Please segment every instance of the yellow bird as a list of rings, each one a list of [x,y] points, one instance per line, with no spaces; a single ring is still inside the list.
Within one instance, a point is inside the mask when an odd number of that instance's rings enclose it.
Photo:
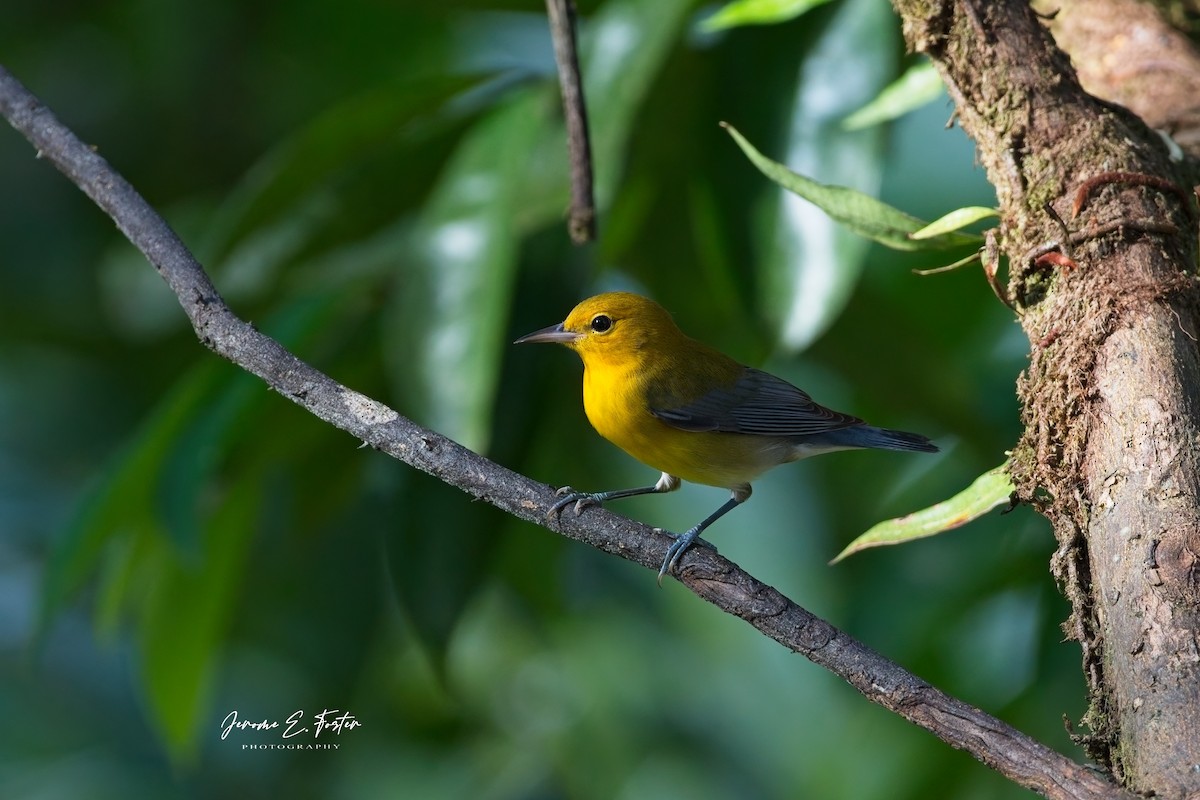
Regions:
[[[584,362],[583,397],[586,415],[597,432],[635,458],[663,473],[653,486],[593,493],[575,492],[565,486],[560,492],[569,492],[549,510],[552,516],[574,502],[577,515],[588,505],[630,496],[674,491],[685,480],[731,490],[730,500],[672,542],[659,573],[659,583],[708,526],[751,496],[751,480],[775,466],[821,453],[859,448],[930,452],[939,450],[924,435],[873,427],[852,416],[822,407],[800,389],[768,373],[741,364],[682,332],[662,305],[627,291],[596,295],[578,304],[562,323],[523,336],[514,343],[557,342],[574,350]]]

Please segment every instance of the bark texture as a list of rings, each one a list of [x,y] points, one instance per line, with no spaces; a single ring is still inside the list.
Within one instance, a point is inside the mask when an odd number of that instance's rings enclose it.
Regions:
[[[1173,798],[1200,796],[1200,494],[1196,451],[1200,438],[1200,354],[1197,349],[1196,212],[1188,163],[1172,160],[1167,144],[1130,111],[1086,94],[1070,65],[1030,6],[1020,2],[896,2],[910,48],[928,54],[944,75],[964,129],[974,138],[1001,205],[1000,243],[1009,260],[1009,291],[1031,343],[1030,365],[1018,384],[1026,431],[1014,454],[1018,496],[1042,510],[1052,523],[1059,545],[1052,568],[1074,608],[1065,629],[1081,646],[1091,693],[1089,752],[1135,791]]]
[[[1170,24],[1154,6],[1140,0],[1072,0],[1052,4],[1043,0],[1034,5],[1049,17],[1049,27],[1056,41],[1070,56],[1083,88],[1093,95],[1125,106],[1143,119],[1150,127],[1166,131],[1191,156],[1200,155],[1200,57],[1189,38]]]

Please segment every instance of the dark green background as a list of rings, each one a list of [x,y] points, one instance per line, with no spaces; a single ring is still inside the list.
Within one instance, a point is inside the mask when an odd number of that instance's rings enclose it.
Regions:
[[[145,194],[192,246],[234,309],[333,377],[543,482],[599,489],[646,484],[656,477],[592,433],[579,404],[579,364],[564,349],[510,347],[515,336],[560,320],[580,297],[620,286],[654,295],[692,335],[804,386],[821,402],[883,424],[933,436],[943,454],[843,453],[779,469],[756,484],[754,499],[709,532],[724,555],[933,683],[1074,755],[1061,719],[1084,710],[1077,647],[1060,641],[1066,610],[1046,570],[1054,543],[1044,522],[1026,509],[989,517],[945,536],[825,563],[870,524],[944,500],[1003,459],[1019,432],[1013,385],[1027,343],[974,267],[923,279],[910,272],[961,257],[897,254],[855,239],[763,179],[716,123],[728,120],[767,154],[821,181],[857,186],[923,218],[994,200],[944,97],[892,125],[849,134],[838,123],[906,67],[896,19],[881,0],[839,0],[788,23],[707,35],[697,25],[714,7],[674,0],[583,2],[583,49],[597,156],[601,240],[581,250],[566,240],[565,150],[544,7],[486,2],[16,2],[2,12],[0,60]],[[510,518],[373,451],[307,415],[201,347],[166,287],[98,210],[7,128],[0,135],[0,790],[4,798],[283,796],[306,798],[993,798],[1027,794],[670,582],[658,591],[652,573]],[[326,708],[350,711],[362,727],[320,737],[338,751],[247,751],[242,744],[279,742],[278,732],[219,734],[225,715],[277,720]],[[722,490],[690,486],[674,496],[629,501],[613,509],[679,531],[725,499]]]

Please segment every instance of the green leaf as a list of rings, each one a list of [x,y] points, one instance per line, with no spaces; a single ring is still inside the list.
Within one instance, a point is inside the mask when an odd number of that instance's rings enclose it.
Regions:
[[[232,255],[234,264],[255,262],[256,252],[296,248],[296,238],[306,234],[296,230],[295,218],[302,218],[304,226],[313,227],[313,216],[328,212],[327,206],[335,202],[330,189],[350,170],[378,151],[413,142],[435,129],[440,118],[462,112],[447,111],[447,102],[480,82],[477,77],[455,76],[392,82],[367,89],[314,118],[261,157],[245,175],[211,220],[200,250],[216,270],[224,271],[223,262]],[[248,248],[244,253],[231,252],[236,243]],[[256,241],[241,241],[252,234]]]
[[[641,0],[607,1],[585,27],[581,48],[582,72],[587,102],[595,178],[596,203],[604,212],[621,181],[626,178],[625,160],[630,153],[629,141],[638,123],[638,114],[646,96],[661,77],[664,63],[683,33],[693,3],[689,0],[658,0],[648,3]],[[551,218],[560,219],[567,204],[567,189],[565,133],[560,123],[548,131],[554,138],[552,152],[561,153],[555,164],[559,180],[552,196]]]
[[[930,536],[959,527],[1008,502],[1014,489],[1009,473],[1009,461],[981,475],[966,489],[950,499],[908,515],[879,523],[855,539],[831,563],[835,563],[859,551],[873,547],[897,544]]]
[[[784,134],[785,157],[817,181],[845,186],[869,194],[877,192],[882,181],[884,154],[883,128],[847,134],[840,125],[845,114],[876,93],[893,73],[899,45],[894,36],[894,17],[887,5],[873,0],[844,0],[833,14],[823,15],[804,30],[796,48],[803,54],[798,70]],[[843,311],[866,264],[871,243],[795,195],[781,189],[771,193],[771,202],[764,205],[759,291],[764,309],[777,330],[780,342],[789,349],[801,350],[822,334]],[[845,84],[845,90],[831,95],[828,86]]]
[[[846,130],[858,130],[898,118],[936,99],[943,92],[943,84],[940,76],[930,62],[922,61],[912,66],[894,82],[882,90],[873,100],[845,118],[841,125]]]
[[[507,521],[502,513],[487,504],[465,502],[461,492],[440,481],[424,476],[403,476],[389,498],[381,498],[380,511],[386,513],[392,509],[404,522],[383,538],[383,553],[389,579],[397,601],[412,631],[425,647],[439,671],[444,667],[446,650],[468,604],[478,597],[480,586],[486,582],[495,550],[503,539],[496,531]]]
[[[873,197],[849,188],[819,183],[796,173],[764,156],[728,123],[722,123],[751,161],[764,175],[799,196],[815,204],[831,217],[861,235],[893,249],[907,251],[941,249],[973,245],[978,238],[955,232],[946,233],[927,239],[914,241],[910,235],[926,226],[926,222],[899,210]]]
[[[466,135],[444,171],[413,232],[411,263],[399,264],[385,344],[391,380],[409,415],[474,450],[485,450],[491,434],[491,412],[501,361],[500,348],[507,346],[505,331],[518,254],[517,201],[540,134],[548,119],[547,91],[533,90],[514,95],[484,118]]]
[[[746,25],[758,25],[775,24],[791,20],[816,7],[826,4],[830,0],[734,0],[703,21],[700,26],[702,31],[713,32]]]
[[[920,240],[929,239],[952,231],[956,231],[966,226],[985,218],[999,216],[998,210],[990,207],[970,206],[954,210],[910,235],[913,240]]]
[[[146,572],[129,561],[145,557],[147,544],[165,539],[181,553],[196,557],[201,547],[200,511],[213,474],[272,397],[258,379],[210,356],[203,358],[183,373],[74,511],[51,554],[42,580],[38,635],[43,635],[57,614],[97,566],[105,566],[96,619],[101,631],[112,629],[129,592]],[[301,344],[327,323],[338,297],[331,295],[295,303],[264,322],[264,328],[285,345]]]
[[[42,633],[86,578],[114,539],[166,535],[163,523],[155,513],[159,469],[169,456],[175,443],[210,398],[220,379],[219,364],[207,361],[187,373],[167,395],[92,490],[88,492],[69,521],[63,536],[51,552],[42,582],[39,628]]]
[[[240,586],[247,555],[254,541],[262,502],[261,480],[251,478],[231,483],[219,508],[205,523],[203,558],[182,560],[161,541],[152,559],[155,567],[145,601],[140,629],[144,684],[151,714],[175,759],[187,761],[195,756],[199,724],[208,709],[213,670]]]

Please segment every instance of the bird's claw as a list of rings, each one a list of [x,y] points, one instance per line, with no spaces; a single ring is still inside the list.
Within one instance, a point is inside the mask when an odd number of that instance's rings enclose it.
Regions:
[[[564,486],[555,491],[555,495],[561,498],[551,506],[547,513],[548,518],[559,518],[563,509],[573,503],[575,504],[574,512],[577,517],[582,513],[583,509],[591,505],[600,505],[602,501],[595,493],[576,492],[569,486]]]
[[[699,538],[699,530],[692,529],[680,535],[670,534],[675,539],[668,548],[662,566],[659,571],[657,579],[658,586],[661,588],[664,576],[674,570],[676,564],[685,552],[693,545],[698,545],[717,552],[717,548],[706,540]]]

